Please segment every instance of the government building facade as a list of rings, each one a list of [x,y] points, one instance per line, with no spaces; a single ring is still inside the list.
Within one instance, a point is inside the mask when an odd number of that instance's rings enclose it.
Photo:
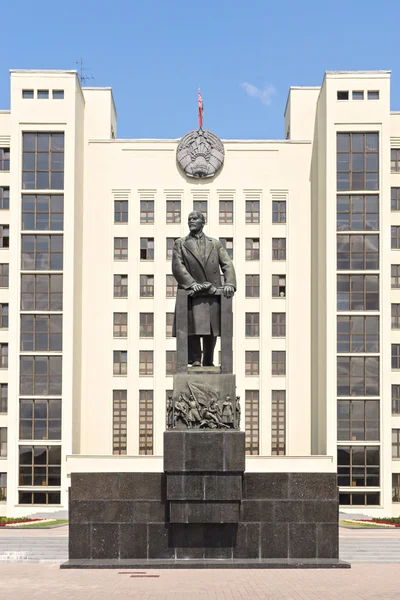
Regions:
[[[321,87],[291,87],[285,110],[285,140],[223,140],[224,163],[214,177],[188,177],[177,162],[178,139],[117,139],[116,112],[111,88],[82,88],[75,71],[11,71],[11,109],[0,111],[0,515],[15,516],[67,509],[71,472],[162,471],[163,434],[166,426],[166,405],[175,369],[176,340],[172,336],[176,283],[170,271],[174,240],[187,234],[187,214],[196,209],[206,216],[205,233],[220,240],[234,261],[238,282],[233,304],[234,319],[233,366],[242,407],[242,427],[246,433],[246,470],[254,472],[337,472],[341,510],[377,516],[400,515],[400,113],[390,111],[390,73],[386,71],[326,72]]]

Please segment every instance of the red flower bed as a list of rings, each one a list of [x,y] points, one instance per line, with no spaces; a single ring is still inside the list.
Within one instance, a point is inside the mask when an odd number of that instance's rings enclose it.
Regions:
[[[9,521],[6,523],[0,523],[0,527],[5,527],[9,525],[34,522],[40,521],[43,519],[18,519],[14,521]]]
[[[396,527],[400,527],[400,523],[396,523],[389,521],[378,519],[372,519],[368,520],[364,519],[357,519],[357,521],[369,523],[375,523],[384,525],[388,525]]]

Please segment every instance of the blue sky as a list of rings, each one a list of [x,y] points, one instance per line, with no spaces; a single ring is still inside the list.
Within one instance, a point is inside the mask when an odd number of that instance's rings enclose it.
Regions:
[[[197,126],[197,88],[200,83],[204,104],[204,126],[223,138],[283,138],[283,114],[289,85],[320,85],[325,70],[392,69],[392,110],[400,109],[400,78],[398,42],[400,15],[400,0],[246,0],[185,0],[138,0],[105,2],[101,0],[70,0],[66,2],[11,0],[2,5],[2,51],[0,55],[0,109],[9,108],[9,68],[75,69],[81,57],[95,79],[87,85],[112,86],[118,113],[118,137],[177,138]]]

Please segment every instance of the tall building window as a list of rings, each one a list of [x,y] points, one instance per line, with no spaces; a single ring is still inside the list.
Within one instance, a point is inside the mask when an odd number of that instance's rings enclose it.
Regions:
[[[166,313],[166,337],[168,338],[172,337],[173,330],[174,314],[175,313],[168,312],[170,313]]]
[[[233,260],[233,238],[219,238],[219,240],[221,244],[225,249],[227,253],[231,260]]]
[[[154,275],[140,275],[140,297],[154,297]]]
[[[286,373],[286,351],[272,351],[272,376],[284,376]]]
[[[140,238],[140,260],[154,260],[154,238]]]
[[[245,333],[246,337],[259,337],[259,312],[255,313],[245,312],[245,324],[246,322]]]
[[[259,351],[245,351],[245,376],[254,376],[259,375]]]
[[[399,503],[400,501],[400,474],[398,473],[393,473],[392,476],[392,502],[395,503]]]
[[[205,223],[207,223],[208,219],[208,204],[207,200],[194,200],[193,203],[193,209],[194,213],[195,211],[199,212],[203,214],[205,219]]]
[[[337,235],[337,266],[338,270],[375,270],[379,269],[379,235],[375,234],[369,235],[358,235],[353,234],[349,235]]]
[[[379,316],[337,316],[337,352],[342,353],[352,353],[361,352],[365,353],[372,352],[379,352]]]
[[[50,399],[52,400],[38,399],[31,400],[25,399],[20,399],[20,427],[19,436],[21,440],[61,440],[61,399]]]
[[[0,343],[0,369],[7,369],[8,367],[8,343]]]
[[[399,329],[400,327],[400,304],[395,303],[397,304],[392,303],[391,306],[391,328],[394,329]]]
[[[380,448],[375,446],[338,446],[338,453],[337,457],[338,469],[338,486],[373,487],[379,487]]]
[[[166,260],[172,260],[174,244],[175,242],[175,238],[166,238]]]
[[[140,313],[140,337],[154,337],[154,313]]]
[[[400,459],[400,429],[392,429],[392,459]]]
[[[174,276],[172,275],[166,275],[166,296],[169,297],[175,297],[177,292],[178,286],[177,282]]]
[[[22,194],[22,230],[50,230],[59,231],[63,230],[64,206],[64,196],[59,194],[57,195],[42,195]]]
[[[380,503],[380,492],[339,492],[339,505],[346,506],[351,506],[355,507],[360,506],[367,506],[374,505],[378,506]]]
[[[64,189],[64,133],[31,133],[25,132],[23,135],[23,154],[22,177],[22,187],[24,190],[31,189]]]
[[[167,200],[166,205],[166,223],[181,223],[181,200]]]
[[[174,375],[176,372],[176,351],[168,351],[167,349],[166,354],[166,374],[167,376]]]
[[[10,237],[9,230],[9,225],[0,225],[0,248],[9,248]]]
[[[3,263],[1,264],[0,265],[0,288],[8,288],[9,286],[9,264],[7,263]]]
[[[59,100],[64,99],[64,90],[52,90],[52,98],[56,100]]]
[[[259,260],[260,254],[260,243],[259,238],[246,238],[246,260]]]
[[[286,390],[272,390],[271,421],[271,455],[286,455]]]
[[[379,190],[379,133],[337,133],[337,190]]]
[[[246,278],[246,286],[245,290],[246,296],[247,298],[253,297],[258,298],[260,294],[259,295],[260,287],[260,276],[257,274],[252,275],[250,274],[245,276]]]
[[[126,338],[128,331],[128,313],[124,312],[114,312],[113,317],[113,337],[117,337]]]
[[[113,351],[113,375],[120,375],[127,376],[127,351]]]
[[[61,311],[63,308],[63,274],[53,274],[49,275],[45,274],[21,274],[21,310],[28,311],[38,310],[39,311]]]
[[[37,98],[40,99],[49,99],[49,90],[38,90],[37,93]]]
[[[391,190],[391,211],[399,211],[400,209],[400,188],[398,187],[392,187]]]
[[[8,411],[8,385],[7,383],[3,383],[1,384],[0,385],[0,414],[6,414]]]
[[[154,367],[154,358],[153,351],[147,350],[140,350],[139,353],[139,376],[148,376],[153,375]]]
[[[126,237],[114,237],[114,260],[127,260],[128,258],[128,238]]]
[[[141,199],[140,204],[140,223],[154,223],[154,204],[155,204],[153,199]]]
[[[337,403],[337,439],[341,441],[379,441],[379,400],[339,400]]]
[[[400,385],[396,384],[392,384],[391,388],[392,406],[392,415],[396,415],[400,414]]]
[[[286,223],[286,201],[280,200],[282,201],[273,201],[272,204],[272,222],[275,223]]]
[[[400,226],[391,226],[391,248],[394,249],[400,249]]]
[[[337,231],[374,231],[379,229],[379,196],[374,194],[369,195],[337,195]]]
[[[286,260],[286,238],[273,238],[272,241],[272,260]]]
[[[39,491],[30,492],[24,491],[19,491],[18,496],[18,501],[20,505],[60,505],[60,501],[61,497],[60,492],[54,491],[49,492]]]
[[[272,275],[272,297],[286,297],[286,275]]]
[[[395,264],[393,265],[392,263],[391,268],[391,288],[394,289],[400,288],[400,265]]]
[[[127,455],[127,390],[113,390],[113,455]]]
[[[400,344],[392,344],[391,347],[391,366],[393,370],[399,370],[400,368]]]
[[[139,455],[153,455],[153,390],[140,390],[139,393]]]
[[[124,200],[115,200],[114,203],[114,222],[117,223],[127,223],[128,221],[128,201]]]
[[[51,351],[58,352],[62,351],[62,315],[30,315],[21,315],[21,343],[20,347],[22,352],[31,351]]]
[[[22,240],[21,249],[21,270],[63,270],[63,235],[25,235],[20,236]]]
[[[0,171],[9,171],[10,169],[10,148],[6,148],[2,147],[1,149],[0,147]]]
[[[20,357],[20,394],[24,396],[36,395],[40,396],[47,395],[61,395],[62,383],[62,360],[61,356],[27,356],[25,355]]]
[[[24,446],[19,446],[19,486],[61,486],[61,446]]]
[[[219,200],[219,224],[233,224],[233,200]]]
[[[246,210],[245,217],[246,223],[260,223],[260,204],[259,200],[246,200],[245,206]]]
[[[337,356],[337,392],[338,396],[379,396],[379,357],[351,357]]]
[[[8,303],[0,303],[0,328],[8,328],[9,307]]]
[[[128,275],[114,275],[114,298],[127,298],[128,296]]]
[[[245,390],[245,447],[246,455],[259,455],[259,390]]]
[[[7,457],[7,428],[5,427],[0,427],[0,457],[4,458]]]
[[[379,310],[379,275],[337,275],[337,311],[375,311]]]
[[[286,313],[272,313],[272,337],[286,337]]]
[[[9,204],[10,194],[9,187],[6,187],[0,186],[0,209],[9,209]]]
[[[391,170],[392,172],[396,172],[400,171],[400,149],[391,149]]]
[[[6,502],[7,498],[7,473],[0,473],[0,502]]]

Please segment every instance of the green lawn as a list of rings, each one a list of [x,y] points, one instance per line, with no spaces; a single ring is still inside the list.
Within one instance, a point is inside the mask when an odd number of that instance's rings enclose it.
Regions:
[[[382,526],[377,525],[373,523],[368,522],[362,523],[358,523],[350,521],[345,521],[341,520],[340,522],[339,520],[339,525],[342,526],[354,528],[367,528],[382,529]]]
[[[61,525],[68,524],[68,520],[51,520],[53,521],[41,522],[28,523],[25,525],[20,525],[19,528],[41,528],[52,527],[56,525]]]

